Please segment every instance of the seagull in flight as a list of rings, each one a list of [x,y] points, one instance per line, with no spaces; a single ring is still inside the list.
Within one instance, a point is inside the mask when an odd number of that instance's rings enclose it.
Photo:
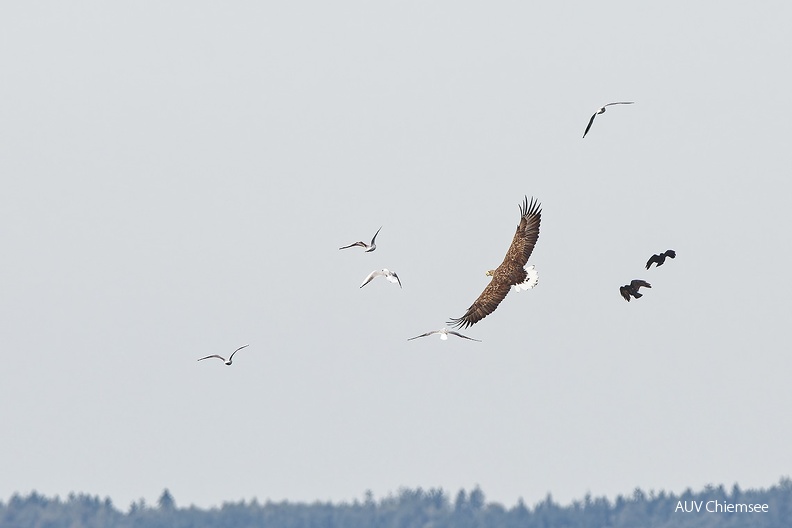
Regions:
[[[373,271],[368,275],[364,281],[360,286],[360,289],[370,282],[375,278],[379,276],[384,276],[389,282],[394,283],[398,283],[401,289],[402,285],[398,276],[395,272],[391,271],[386,268],[381,269]]]
[[[449,330],[444,327],[443,329],[437,330],[432,331],[407,339],[408,341],[420,338],[429,336],[435,334],[439,334],[441,340],[447,340],[449,334],[457,336],[465,339],[472,340],[477,342],[481,342],[480,340],[474,339],[464,335],[455,331]]]
[[[216,354],[207,356],[199,359],[198,361],[199,361],[211,358],[217,358],[221,360],[227,365],[231,365],[234,354],[240,350],[249,346],[247,344],[241,347],[240,347],[233,352],[227,360],[221,356]]]
[[[622,296],[625,300],[629,302],[631,294],[635,299],[639,298],[643,296],[639,291],[640,287],[652,288],[648,282],[640,279],[634,279],[627,285],[621,286],[619,289]]]
[[[652,255],[646,264],[646,269],[648,270],[652,263],[656,263],[656,267],[661,266],[665,261],[666,257],[673,259],[676,257],[676,251],[669,249],[663,253],[657,254]]]
[[[602,107],[592,115],[584,132],[583,138],[585,138],[591,127],[595,118],[597,114],[602,114],[606,111],[606,107],[613,105],[622,104],[634,104],[634,102],[614,102],[606,104]]]
[[[352,244],[339,248],[341,250],[353,247],[358,246],[365,248],[365,252],[372,252],[376,249],[376,245],[375,240],[377,236],[382,227],[382,225],[377,231],[372,239],[370,244],[366,244],[365,242],[361,241],[356,242]]]

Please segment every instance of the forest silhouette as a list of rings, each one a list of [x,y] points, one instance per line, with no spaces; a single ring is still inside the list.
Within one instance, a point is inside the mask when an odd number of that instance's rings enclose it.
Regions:
[[[628,528],[643,527],[664,528],[789,528],[792,524],[792,480],[784,478],[768,489],[742,490],[736,484],[728,491],[722,486],[708,486],[697,492],[687,490],[680,494],[636,490],[629,496],[619,496],[614,499],[585,497],[562,507],[549,496],[531,508],[521,500],[509,509],[495,502],[488,502],[479,486],[469,491],[461,490],[451,496],[441,489],[404,489],[376,501],[369,490],[362,499],[347,503],[309,503],[241,501],[227,502],[216,508],[178,507],[175,499],[167,488],[162,492],[156,505],[149,505],[142,499],[132,503],[125,512],[117,508],[109,498],[72,493],[65,500],[58,497],[49,498],[33,491],[25,497],[15,493],[7,502],[0,502],[0,528],[191,528],[195,527],[218,528],[266,527],[289,528],[536,528],[566,527],[573,528]],[[694,505],[715,504],[767,504],[766,512],[752,513],[709,512],[702,506],[697,512]]]

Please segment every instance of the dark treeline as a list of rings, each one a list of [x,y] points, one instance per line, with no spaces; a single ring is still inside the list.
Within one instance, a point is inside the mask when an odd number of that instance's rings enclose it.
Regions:
[[[66,500],[45,497],[35,492],[25,497],[14,494],[7,503],[0,501],[0,528],[233,528],[262,527],[285,528],[587,528],[629,528],[642,527],[665,528],[788,528],[792,526],[792,480],[785,478],[768,489],[743,491],[736,484],[728,491],[722,487],[709,486],[697,493],[687,489],[683,494],[644,492],[637,488],[630,497],[619,496],[614,501],[588,496],[565,507],[555,503],[550,496],[531,508],[520,502],[510,509],[485,500],[485,495],[478,487],[468,492],[463,489],[452,497],[440,489],[402,489],[396,494],[376,501],[368,491],[363,500],[339,504],[242,501],[207,510],[194,507],[179,508],[168,490],[163,491],[156,505],[147,505],[143,500],[133,503],[126,512],[119,511],[108,498],[70,494]],[[767,513],[707,513],[703,505],[714,499],[720,503],[767,504]],[[692,511],[698,503],[701,511],[686,513],[680,505]]]

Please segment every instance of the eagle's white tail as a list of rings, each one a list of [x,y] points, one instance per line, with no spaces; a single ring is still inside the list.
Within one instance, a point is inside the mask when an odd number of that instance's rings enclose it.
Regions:
[[[518,284],[514,286],[515,290],[518,292],[531,289],[538,284],[538,273],[536,270],[534,264],[525,268],[527,275],[526,280],[522,283]]]

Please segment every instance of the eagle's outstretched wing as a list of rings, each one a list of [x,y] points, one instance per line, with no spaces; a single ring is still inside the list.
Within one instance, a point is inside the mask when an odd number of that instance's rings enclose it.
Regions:
[[[508,293],[512,283],[508,281],[506,276],[495,273],[490,282],[478,298],[468,309],[462,317],[448,320],[447,325],[462,329],[469,327],[484,318],[495,310]]]
[[[541,206],[533,198],[529,204],[526,196],[521,207],[521,219],[510,247],[504,260],[499,269],[507,264],[523,268],[527,262],[534,248],[539,236],[539,229],[541,218]]]
[[[511,286],[525,282],[526,274],[524,267],[528,260],[538,239],[541,216],[541,206],[535,199],[531,199],[530,205],[526,196],[520,208],[521,212],[521,219],[511,244],[503,261],[492,274],[492,279],[475,302],[468,309],[462,317],[450,320],[448,324],[457,328],[467,328],[493,312],[508,293]]]

